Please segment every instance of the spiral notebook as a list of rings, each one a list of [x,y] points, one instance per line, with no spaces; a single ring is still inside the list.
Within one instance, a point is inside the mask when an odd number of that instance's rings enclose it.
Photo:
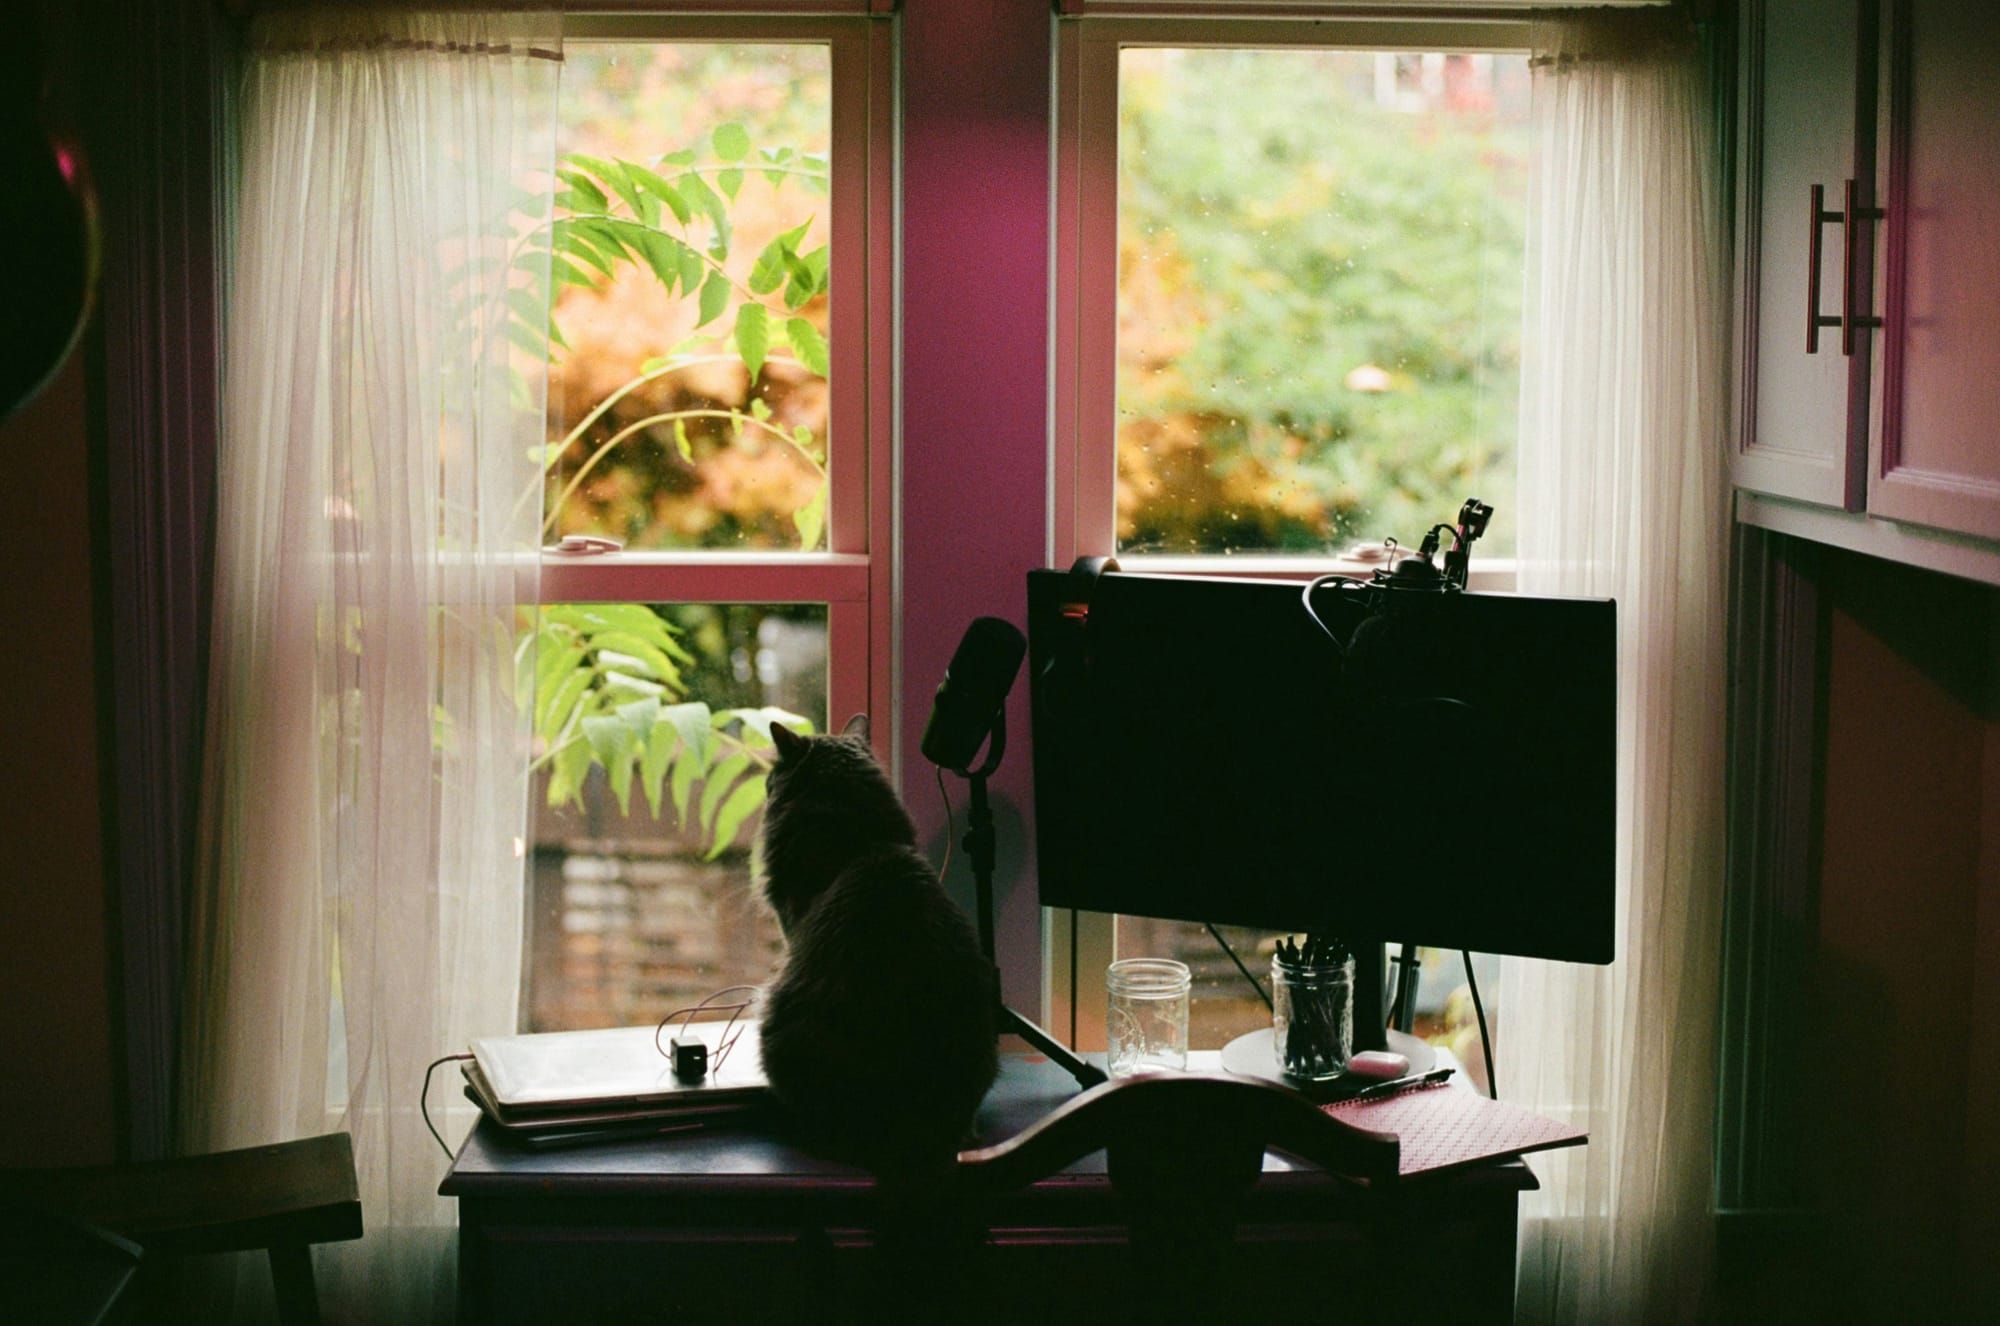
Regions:
[[[1516,1157],[1530,1152],[1585,1144],[1587,1132],[1513,1104],[1490,1099],[1446,1082],[1377,1099],[1336,1102],[1322,1107],[1327,1114],[1361,1129],[1396,1134],[1400,1141],[1399,1173],[1404,1176],[1448,1170],[1490,1160]]]

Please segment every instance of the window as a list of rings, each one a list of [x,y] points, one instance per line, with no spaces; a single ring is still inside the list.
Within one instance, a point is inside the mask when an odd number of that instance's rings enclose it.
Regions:
[[[1474,562],[1475,588],[1511,587],[1513,446],[1519,378],[1528,80],[1524,30],[1504,23],[1362,24],[1087,19],[1063,25],[1058,68],[1055,560],[1114,553],[1127,569],[1303,577],[1352,564],[1391,537],[1409,545],[1475,495],[1500,511]],[[1059,1026],[1068,994],[1078,1040],[1091,1044],[1103,997],[1093,973],[1114,956],[1173,953],[1196,974],[1193,1045],[1213,1049],[1270,1015],[1201,925],[1052,914],[1049,952],[1079,954],[1073,988],[1051,975]],[[1444,1042],[1460,1038],[1457,955],[1430,954],[1417,1008],[1418,1030]],[[1262,980],[1275,936],[1232,928],[1224,936]]]
[[[760,809],[770,723],[806,721],[817,731],[856,712],[887,712],[889,675],[888,308],[887,50],[885,28],[859,20],[596,20],[572,22],[563,79],[545,509],[542,607],[522,646],[537,701],[537,782],[522,1026],[531,1031],[646,1022],[732,983],[762,981],[780,948],[777,929],[751,894],[748,843]]]

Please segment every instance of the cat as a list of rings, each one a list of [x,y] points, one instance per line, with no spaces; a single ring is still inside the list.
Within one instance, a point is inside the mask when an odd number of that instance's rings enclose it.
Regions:
[[[761,1050],[765,1074],[777,1099],[821,1141],[881,1174],[911,1173],[949,1164],[969,1135],[974,1114],[997,1074],[998,977],[966,916],[949,898],[916,848],[915,826],[868,745],[866,716],[857,716],[840,735],[804,736],[774,724],[776,751],[760,833],[761,888],[783,931],[787,952],[762,1001]]]

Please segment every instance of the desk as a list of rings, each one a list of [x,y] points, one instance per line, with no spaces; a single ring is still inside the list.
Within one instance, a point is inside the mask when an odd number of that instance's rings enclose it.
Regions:
[[[875,1193],[869,1175],[801,1150],[775,1120],[681,1137],[542,1152],[517,1147],[484,1122],[467,1139],[439,1191],[458,1200],[460,1320],[468,1323],[840,1320],[839,1305],[870,1264]],[[1283,1323],[1271,1309],[1292,1283],[1319,1285],[1318,1306],[1293,1320],[1359,1320],[1346,1296],[1422,1306],[1426,1317],[1459,1321],[1508,1320],[1512,1305],[1517,1197],[1537,1184],[1517,1161],[1405,1181],[1391,1228],[1360,1219],[1368,1194],[1311,1166],[1267,1153],[1263,1177],[1245,1199],[1238,1236],[1246,1318]],[[1123,1223],[1100,1154],[990,1206],[987,1237],[951,1321],[1102,1322],[1107,1295],[1144,1293],[1173,1320],[1172,1286],[1122,1286]],[[1072,1079],[1037,1054],[1009,1054],[978,1119],[982,1144],[1010,1137],[1078,1092]],[[1219,1054],[1191,1055],[1191,1068],[1219,1069]]]

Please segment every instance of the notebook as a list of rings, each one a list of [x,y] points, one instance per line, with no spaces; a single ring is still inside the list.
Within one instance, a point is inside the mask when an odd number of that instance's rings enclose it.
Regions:
[[[1399,1173],[1404,1176],[1452,1169],[1488,1160],[1513,1157],[1535,1151],[1584,1144],[1588,1133],[1509,1103],[1488,1098],[1444,1082],[1373,1100],[1335,1102],[1322,1107],[1327,1114],[1359,1128],[1398,1135],[1400,1142]]]
[[[705,1078],[688,1084],[677,1079],[660,1048],[679,1025],[657,1033],[655,1025],[597,1030],[529,1034],[475,1039],[470,1047],[478,1078],[467,1072],[468,1081],[490,1098],[496,1118],[518,1121],[539,1116],[573,1116],[649,1106],[707,1106],[754,1102],[769,1093],[760,1062],[756,1023],[741,1019],[729,1033],[740,1036],[719,1067],[713,1064],[725,1024],[721,1021],[693,1024],[692,1031],[710,1045],[711,1067]]]

